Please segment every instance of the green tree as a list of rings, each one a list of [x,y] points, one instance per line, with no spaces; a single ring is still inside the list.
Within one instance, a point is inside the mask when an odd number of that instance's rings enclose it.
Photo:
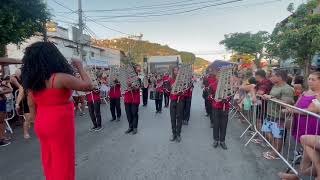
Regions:
[[[44,24],[49,18],[49,14],[43,0],[2,0],[0,4],[0,57],[5,55],[5,46],[10,43],[14,43],[16,44],[21,42],[33,35],[37,32],[43,32],[45,27],[44,28]]]
[[[277,58],[283,60],[290,58],[294,59],[297,64],[304,70],[306,77],[309,74],[313,57],[319,52],[320,48],[320,15],[312,12],[318,5],[318,0],[313,0],[305,4],[300,5],[292,14],[291,16],[276,25],[271,35],[269,43],[267,47],[267,51],[270,57]]]
[[[248,54],[253,56],[255,57],[254,62],[257,68],[261,67],[260,66],[260,63],[263,57],[265,56],[264,51],[267,43],[269,39],[269,33],[265,31],[260,31],[256,33],[247,32],[245,33],[233,33],[225,35],[225,39],[219,43],[223,45],[229,50],[235,51],[237,54],[242,55]]]

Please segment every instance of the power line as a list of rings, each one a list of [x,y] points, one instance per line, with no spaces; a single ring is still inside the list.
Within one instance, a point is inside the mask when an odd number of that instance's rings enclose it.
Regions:
[[[268,1],[259,3],[255,3],[245,4],[237,6],[231,6],[227,7],[217,8],[214,10],[228,10],[238,8],[249,8],[258,6],[262,6],[263,5],[276,3],[282,1],[280,0],[270,0],[272,1]],[[127,17],[131,19],[119,20],[106,20],[102,18],[100,19],[94,19],[97,20],[99,22],[119,23],[131,23],[154,22],[161,22],[161,20],[156,21],[154,20],[142,20],[134,19],[134,17]],[[225,14],[227,13],[222,13]],[[92,17],[91,15],[90,17]]]
[[[139,18],[146,17],[156,17],[165,16],[176,15],[183,14],[204,9],[211,7],[221,6],[224,5],[238,2],[245,1],[243,0],[231,0],[226,2],[220,3],[207,5],[191,9],[183,11],[174,12],[170,13],[157,14],[145,15],[136,15],[130,16],[126,15],[120,16],[112,16],[105,18],[100,18],[103,19],[120,18],[127,17],[135,17]],[[99,20],[97,19],[96,19],[94,20]]]
[[[124,11],[142,10],[145,9],[157,9],[161,8],[176,7],[187,6],[200,4],[207,3],[211,3],[219,1],[223,1],[221,0],[215,0],[207,1],[195,2],[191,3],[192,1],[196,1],[194,0],[187,0],[185,1],[175,2],[171,3],[167,3],[155,5],[143,6],[139,6],[128,8],[109,9],[104,9],[106,10],[101,9],[93,10],[85,10],[85,12],[107,12]],[[187,2],[189,3],[186,3]]]
[[[119,33],[127,35],[131,35],[132,34],[125,33],[121,31],[114,29],[104,25],[104,24],[99,23],[94,20],[91,19],[91,18],[84,16],[86,18],[92,22],[105,28]],[[75,11],[71,9],[64,5],[60,3],[55,0],[51,0],[54,2],[64,8],[69,10],[69,11],[73,12]]]

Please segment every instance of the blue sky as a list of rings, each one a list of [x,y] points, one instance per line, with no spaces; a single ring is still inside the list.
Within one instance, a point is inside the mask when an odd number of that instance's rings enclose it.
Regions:
[[[143,33],[143,39],[149,41],[167,45],[178,50],[194,52],[197,56],[205,58],[210,61],[223,58],[226,53],[223,46],[218,44],[224,38],[224,34],[235,32],[248,32],[246,31],[256,32],[260,30],[265,30],[271,32],[276,23],[280,21],[290,14],[285,10],[289,3],[293,2],[296,6],[307,0],[245,0],[224,5],[215,6],[184,14],[154,17],[132,17],[133,14],[145,16],[149,14],[165,14],[179,11],[188,10],[210,4],[222,3],[232,1],[230,0],[212,0],[208,3],[200,3],[207,0],[191,0],[188,2],[185,0],[122,0],[83,0],[83,10],[101,10],[125,8],[130,8],[138,6],[143,6],[156,5],[145,9],[139,8],[136,10],[110,11],[98,12],[84,12],[85,15],[91,19],[100,19],[95,21],[104,26],[102,26],[87,20],[86,23],[89,28],[97,38],[115,38],[127,36],[127,35],[105,28],[109,27],[127,34],[136,34]],[[76,10],[78,0],[47,0],[48,5],[60,25],[65,26],[69,26],[69,24],[61,21],[73,22],[77,23],[77,15],[74,13],[61,13],[70,11],[58,5],[55,1],[71,9]],[[168,4],[158,9],[154,8],[160,4]],[[132,16],[127,18],[120,17],[118,16]],[[172,4],[177,2],[181,4]],[[107,20],[105,16],[109,16]]]

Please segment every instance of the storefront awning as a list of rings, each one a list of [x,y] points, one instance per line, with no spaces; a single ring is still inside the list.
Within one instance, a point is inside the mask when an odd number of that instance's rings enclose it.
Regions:
[[[22,64],[22,61],[18,59],[11,58],[5,57],[0,57],[0,65],[4,65],[17,64]]]

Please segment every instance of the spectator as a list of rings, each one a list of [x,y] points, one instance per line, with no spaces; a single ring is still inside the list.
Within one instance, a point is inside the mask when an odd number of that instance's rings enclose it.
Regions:
[[[293,81],[293,86],[295,93],[294,100],[297,101],[300,96],[301,95],[303,91],[304,77],[302,76],[295,76],[294,80]]]
[[[296,141],[299,142],[301,136],[306,134],[313,135],[320,135],[320,123],[319,123],[317,118],[312,116],[308,116],[300,113],[301,114],[295,114],[294,117],[292,125],[292,133],[293,137],[295,137]],[[308,109],[311,105],[312,107],[312,101],[317,100],[316,97],[320,92],[320,72],[317,72],[310,74],[308,80],[308,84],[309,90],[306,91],[302,93],[302,94],[299,98],[295,106],[301,109]]]
[[[300,170],[299,174],[305,176],[309,176],[316,177],[315,180],[319,180],[318,175],[319,177],[320,171],[320,161],[319,163],[320,157],[320,146],[319,142],[320,140],[320,136],[316,135],[303,135],[301,138],[301,142],[304,148],[304,152],[301,164],[300,165]],[[281,179],[286,180],[297,180],[301,179],[295,174],[279,172],[278,175]]]
[[[268,79],[267,80],[267,75],[265,71],[263,70],[258,70],[255,74],[255,76],[257,83],[255,90],[257,96],[262,96],[266,94],[268,95],[270,92],[273,86],[272,82]],[[256,124],[258,129],[261,129],[263,122],[264,117],[266,117],[267,108],[266,110],[267,105],[267,101],[266,101],[262,99],[262,100],[257,101],[257,124]],[[257,138],[252,140],[255,143],[261,143],[262,141],[261,139]]]
[[[18,94],[15,100],[16,102],[15,107],[17,112],[18,112],[22,111],[24,119],[23,128],[24,133],[24,137],[25,139],[29,139],[30,137],[29,131],[31,124],[30,124],[32,120],[32,116],[30,112],[29,104],[28,99],[30,99],[28,96],[28,92],[22,87],[21,82],[21,71],[19,68],[15,73],[10,79],[10,81],[13,86],[13,93],[17,93],[15,92],[18,91]]]
[[[5,137],[5,130],[6,126],[5,122],[6,114],[6,97],[5,95],[12,92],[12,89],[1,82],[0,85],[0,147],[6,146],[10,144],[10,143],[9,139]]]
[[[271,80],[274,85],[271,90],[270,95],[265,94],[263,97],[264,100],[269,100],[267,104],[267,116],[264,121],[262,128],[262,132],[266,133],[267,138],[272,145],[279,152],[281,151],[283,143],[283,137],[285,129],[285,120],[284,113],[282,113],[281,106],[277,103],[270,101],[271,98],[276,99],[288,104],[294,104],[294,99],[293,101],[294,92],[293,88],[287,84],[287,72],[281,70],[277,70],[272,75]],[[271,160],[279,159],[274,151],[268,151],[263,153],[264,158]]]

